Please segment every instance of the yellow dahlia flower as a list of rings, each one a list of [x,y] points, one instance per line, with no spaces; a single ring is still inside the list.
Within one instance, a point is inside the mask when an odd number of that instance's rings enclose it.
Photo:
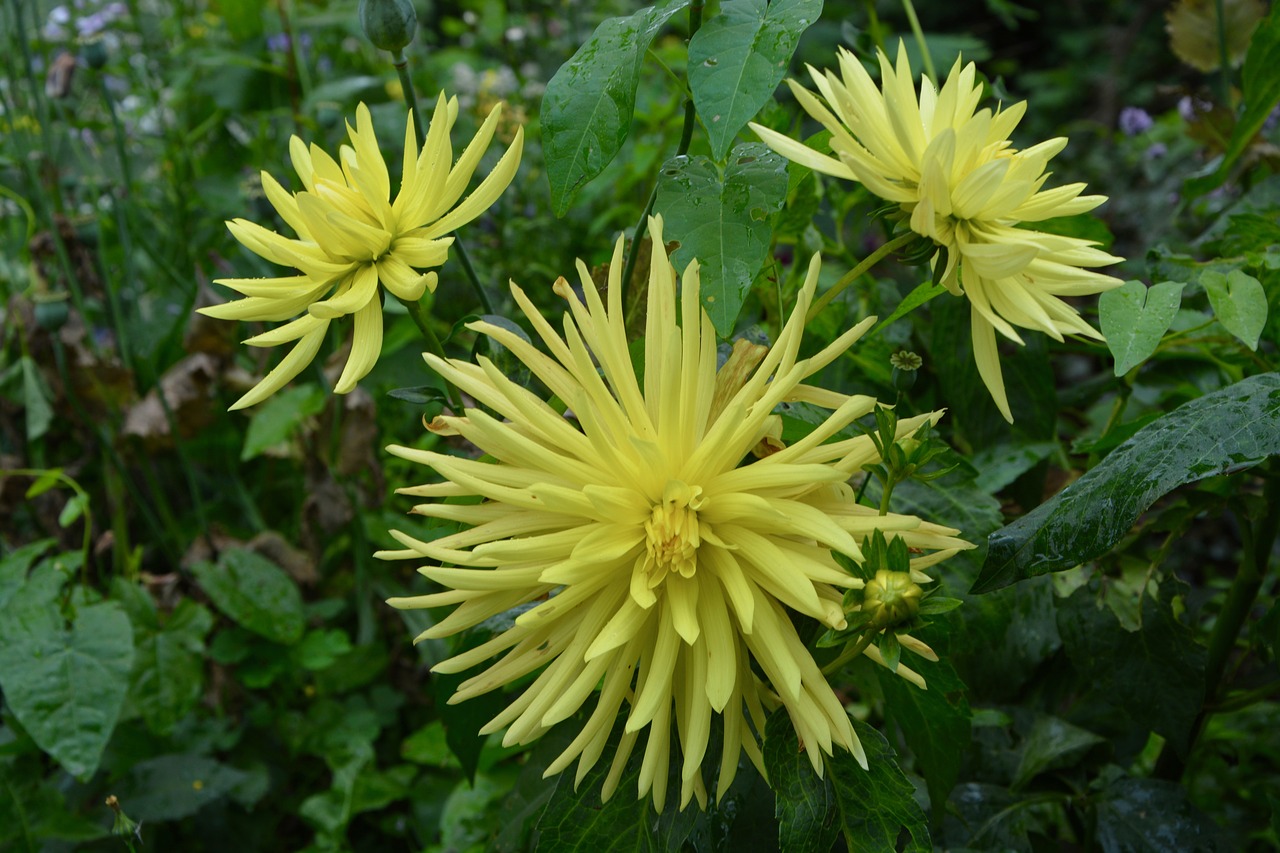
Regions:
[[[1024,223],[1087,212],[1107,200],[1103,195],[1081,195],[1083,182],[1045,190],[1047,162],[1065,147],[1067,138],[1055,138],[1021,151],[1013,148],[1008,138],[1026,111],[1025,101],[1003,110],[977,109],[984,93],[972,62],[962,68],[958,58],[940,91],[923,78],[918,99],[905,50],[899,49],[896,70],[880,52],[881,88],[877,88],[861,64],[847,49],[838,53],[840,73],[809,71],[825,102],[792,80],[787,82],[803,108],[831,132],[831,158],[776,132],[752,123],[753,130],[775,151],[818,172],[861,182],[873,193],[900,206],[913,230],[941,247],[933,262],[945,264],[940,279],[953,294],[969,296],[975,358],[981,376],[1005,419],[1012,421],[997,353],[995,331],[1022,345],[1014,326],[1042,331],[1059,341],[1065,333],[1103,339],[1060,297],[1094,294],[1120,285],[1119,279],[1088,270],[1122,260],[1098,249],[1093,241],[1056,235],[1020,227]]]
[[[522,156],[522,130],[493,170],[465,200],[458,204],[491,140],[500,118],[501,103],[495,107],[455,165],[450,136],[459,109],[456,100],[440,96],[421,153],[411,114],[406,124],[401,187],[392,201],[388,169],[378,145],[367,106],[358,105],[356,128],[347,127],[352,145],[342,145],[337,162],[313,143],[309,148],[295,135],[290,140],[290,157],[305,189],[292,194],[264,170],[260,176],[267,198],[298,237],[294,239],[240,218],[227,223],[233,235],[247,248],[271,262],[297,269],[300,274],[276,278],[224,279],[217,281],[247,297],[199,311],[224,320],[292,321],[244,341],[251,346],[270,347],[294,341],[299,342],[269,374],[230,408],[237,409],[254,405],[282,388],[314,359],[331,320],[354,313],[354,345],[334,391],[347,394],[371,370],[382,348],[382,322],[380,284],[402,300],[415,301],[437,285],[436,272],[420,273],[418,269],[443,265],[453,238],[446,235],[484,212],[510,184]]]
[[[465,530],[426,543],[392,530],[405,550],[379,553],[380,558],[434,561],[419,571],[447,590],[389,602],[398,608],[458,607],[417,639],[446,637],[505,612],[515,620],[480,646],[436,665],[435,672],[458,673],[502,656],[462,684],[450,702],[461,702],[542,671],[482,732],[506,731],[504,743],[526,743],[572,715],[594,694],[594,710],[576,738],[546,770],[551,776],[578,759],[577,782],[599,760],[619,711],[626,707],[625,731],[601,794],[610,797],[642,732],[647,730],[638,788],[661,810],[665,799],[673,723],[680,747],[681,805],[707,802],[701,771],[714,713],[724,717],[718,795],[731,784],[741,752],[761,766],[760,745],[766,710],[785,706],[817,772],[836,746],[866,761],[845,709],[792,625],[791,610],[838,629],[847,626],[841,594],[864,584],[835,562],[833,551],[860,561],[859,541],[879,528],[916,549],[918,571],[967,546],[947,528],[861,506],[846,481],[877,453],[867,436],[827,441],[876,405],[873,399],[814,388],[802,382],[844,352],[875,320],[864,321],[810,359],[798,359],[802,327],[819,276],[816,256],[791,319],[754,370],[743,370],[741,359],[717,373],[717,336],[700,304],[697,262],[685,271],[678,299],[676,276],[665,253],[660,218],[649,224],[654,254],[649,280],[643,378],[636,377],[624,332],[621,239],[610,266],[607,308],[580,261],[583,299],[563,278],[553,288],[569,304],[561,336],[513,283],[513,294],[550,356],[508,329],[478,321],[469,327],[505,345],[573,414],[563,414],[481,357],[478,364],[426,356],[433,368],[489,409],[436,419],[433,430],[463,436],[495,461],[483,461],[395,446],[390,452],[432,468],[445,482],[402,489],[403,494],[461,501],[418,505],[416,514],[463,523]],[[777,435],[775,407],[783,401],[806,401],[835,411],[807,437],[785,448],[775,437],[756,459],[762,438]],[[901,421],[903,435],[938,417],[934,413]],[[919,675],[901,666],[898,671],[922,685]]]

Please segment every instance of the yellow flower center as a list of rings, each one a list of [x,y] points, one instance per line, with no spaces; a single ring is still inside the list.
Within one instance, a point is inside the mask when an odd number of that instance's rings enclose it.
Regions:
[[[701,487],[691,487],[680,480],[669,480],[665,487],[662,500],[653,506],[650,519],[645,522],[647,537],[646,546],[648,554],[647,568],[650,588],[660,583],[669,571],[675,571],[685,578],[691,578],[695,572],[697,550],[701,542],[697,512],[703,503]]]

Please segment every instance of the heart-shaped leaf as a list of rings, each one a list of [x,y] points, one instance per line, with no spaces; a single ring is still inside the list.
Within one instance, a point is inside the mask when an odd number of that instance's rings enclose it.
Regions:
[[[1220,272],[1211,270],[1201,274],[1200,283],[1205,287],[1216,316],[1223,326],[1252,350],[1256,350],[1260,335],[1266,323],[1268,307],[1265,291],[1261,283],[1255,278],[1240,270],[1233,270],[1225,275]]]
[[[1163,282],[1148,289],[1141,281],[1128,281],[1122,287],[1102,293],[1099,302],[1100,326],[1115,361],[1114,370],[1116,376],[1122,376],[1149,357],[1154,352],[1177,312],[1180,305],[1183,283]]]

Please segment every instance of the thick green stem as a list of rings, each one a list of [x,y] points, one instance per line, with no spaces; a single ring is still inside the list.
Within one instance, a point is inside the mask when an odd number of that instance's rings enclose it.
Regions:
[[[1215,6],[1220,67],[1217,79],[1220,103],[1225,107],[1230,108],[1230,61],[1227,37],[1224,0],[1215,0]]]
[[[401,299],[401,303],[405,305],[423,337],[430,352],[443,360],[447,358],[442,342],[431,328],[428,322],[420,302]],[[445,390],[454,413],[458,415],[462,415],[464,407],[460,396],[452,384],[442,376],[442,380],[445,384]]]
[[[625,256],[621,281],[624,288],[629,285],[638,259],[638,250],[647,221],[655,206],[658,189],[656,181],[645,207],[633,231],[633,238]],[[684,117],[680,139],[675,156],[682,156],[688,152],[696,122],[696,109],[691,94],[685,98]],[[690,8],[690,39],[701,28],[704,0],[694,0]],[[627,310],[628,320],[631,311]]]
[[[912,32],[921,54],[925,73],[936,89],[938,81],[936,72],[928,46],[911,0],[902,0],[904,9],[907,15]]]
[[[850,284],[867,272],[879,261],[917,236],[912,232],[907,232],[896,237],[881,246],[841,278],[812,305],[806,315],[806,323],[812,322],[823,309]]]
[[[871,643],[876,633],[875,631],[867,630],[855,644],[822,668],[823,675],[828,676],[836,672],[847,663],[862,654]]]
[[[1210,637],[1205,669],[1205,700],[1192,728],[1190,744],[1194,746],[1208,719],[1220,704],[1226,690],[1225,677],[1229,660],[1241,631],[1252,610],[1266,574],[1270,557],[1280,528],[1280,474],[1273,471],[1268,474],[1262,498],[1265,509],[1262,516],[1254,524],[1245,524],[1242,560],[1221,611],[1216,620]],[[1158,777],[1175,780],[1181,778],[1186,763],[1169,748],[1160,755],[1155,772]]]
[[[419,139],[425,141],[426,131],[421,111],[419,107],[415,88],[408,70],[408,61],[402,50],[393,55],[393,63],[399,78],[405,100],[412,112],[415,130]],[[494,311],[486,291],[481,283],[459,236],[455,231],[452,235],[454,239],[453,247],[457,249],[458,257],[466,277],[485,313],[493,315]]]

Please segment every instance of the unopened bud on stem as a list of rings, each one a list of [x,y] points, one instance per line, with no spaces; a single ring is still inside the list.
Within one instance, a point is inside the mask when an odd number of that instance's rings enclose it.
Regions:
[[[360,22],[367,37],[378,48],[397,54],[413,40],[417,24],[417,15],[411,0],[361,0],[359,7]]]

